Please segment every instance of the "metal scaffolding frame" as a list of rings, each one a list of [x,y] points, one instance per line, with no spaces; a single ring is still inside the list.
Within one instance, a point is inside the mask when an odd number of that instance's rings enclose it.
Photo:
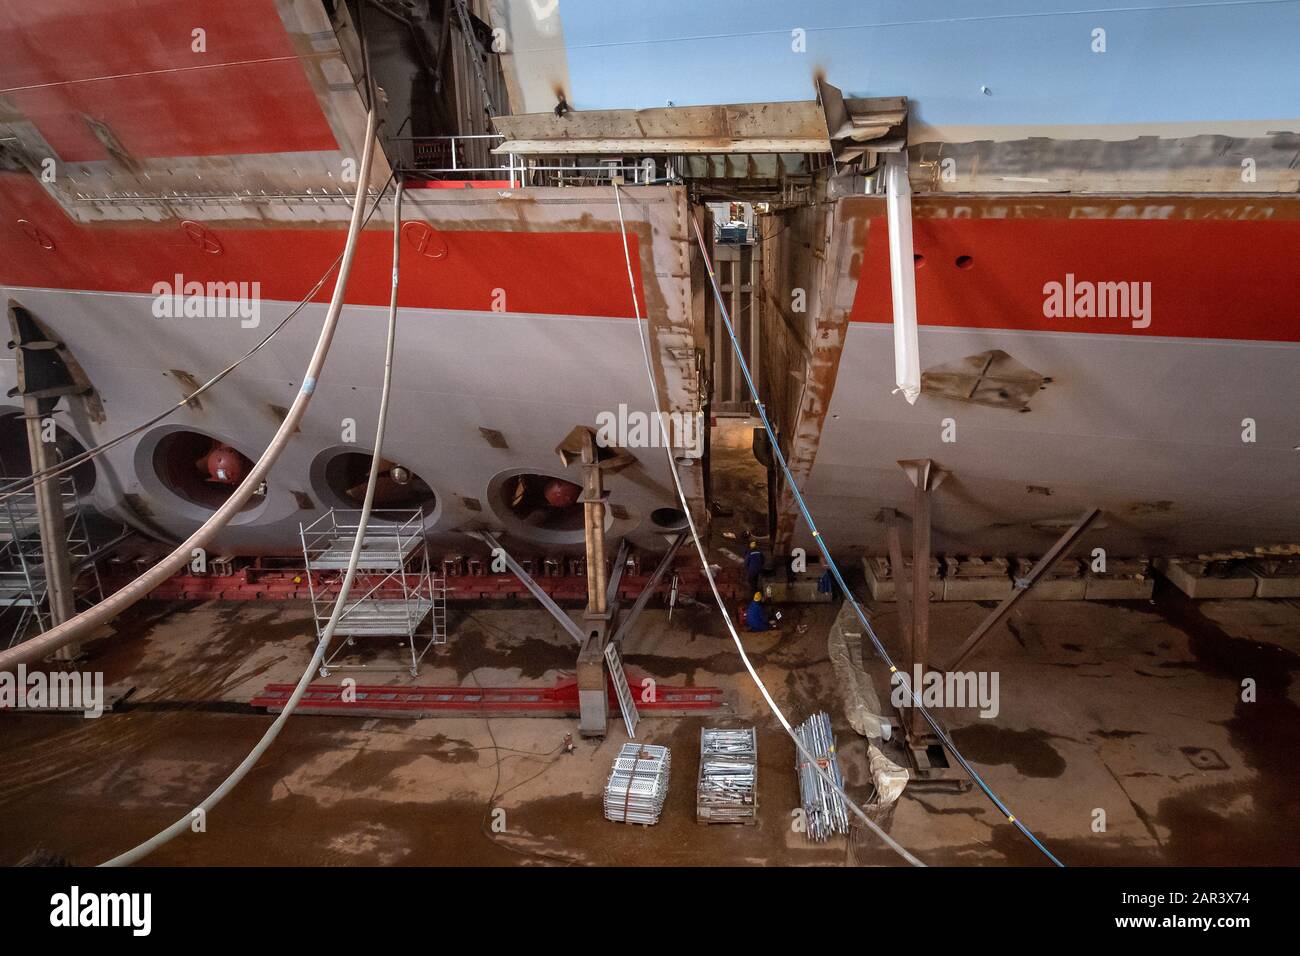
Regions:
[[[43,633],[52,623],[49,601],[49,584],[44,563],[37,498],[37,487],[33,487],[13,493],[0,504],[0,617],[16,612],[5,625],[12,624],[6,646],[11,647],[25,639],[32,625]],[[48,481],[56,486],[53,496],[63,511],[66,529],[65,548],[71,568],[75,606],[81,610],[103,599],[102,586],[92,545],[73,476],[69,474]],[[22,478],[0,477],[0,487],[21,482]]]
[[[320,675],[327,678],[331,669],[383,671],[409,670],[412,676],[418,676],[420,665],[431,646],[447,641],[446,578],[432,573],[424,532],[424,509],[404,510],[374,510],[363,540],[356,582],[334,634],[346,638],[321,662]],[[299,526],[318,641],[330,618],[358,531],[360,510],[331,509],[311,524]],[[399,660],[392,662],[349,663],[342,659],[353,653],[357,637],[399,637]]]

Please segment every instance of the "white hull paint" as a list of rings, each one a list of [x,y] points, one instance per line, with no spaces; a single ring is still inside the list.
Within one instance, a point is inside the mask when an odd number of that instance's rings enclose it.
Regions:
[[[555,449],[576,425],[596,427],[598,413],[619,409],[650,410],[651,401],[637,325],[633,319],[402,309],[398,325],[394,389],[384,455],[411,468],[433,488],[439,500],[427,524],[433,542],[461,548],[466,528],[513,528],[494,506],[497,486],[509,473],[532,472],[580,481],[579,470],[563,468]],[[257,341],[292,308],[288,303],[263,302],[261,326],[243,330],[236,319],[154,319],[151,296],[7,288],[69,344],[103,402],[108,421],[99,426],[57,411],[56,422],[87,446],[102,442],[157,414],[189,391],[169,370],[183,370],[202,382]],[[286,408],[297,392],[326,307],[311,304],[263,349],[201,400],[201,409],[182,408],[164,423],[99,457],[93,506],[156,534],[182,538],[212,513],[167,489],[153,472],[152,453],[160,437],[173,429],[197,430],[227,441],[255,460],[280,424],[274,407]],[[215,542],[213,549],[232,553],[293,552],[298,546],[298,527],[331,505],[344,505],[321,484],[322,459],[339,451],[369,452],[375,427],[383,363],[385,308],[347,306],[305,422],[273,470],[264,502],[237,517]],[[626,510],[626,517],[609,519],[609,541],[626,535],[642,547],[662,549],[665,531],[649,517],[656,508],[679,508],[663,448],[632,449],[639,463],[607,478],[612,503]],[[515,537],[545,551],[581,550],[583,532],[526,532],[514,526]],[[15,385],[15,363],[8,357],[0,366],[4,388]],[[502,432],[509,448],[492,448],[479,428]],[[700,487],[699,467],[682,469],[689,492]],[[341,440],[346,418],[356,420],[356,445]],[[301,508],[301,494],[312,501],[314,511]],[[16,398],[2,407],[19,411]]]
[[[1085,508],[1100,507],[1107,513],[1085,540],[1118,556],[1181,554],[1300,541],[1300,354],[1300,344],[924,327],[920,330],[922,365],[928,368],[997,348],[1053,381],[1030,401],[1028,414],[922,394],[915,407],[890,392],[893,387],[892,330],[886,325],[853,323],[848,330],[834,393],[806,492],[816,519],[834,550],[883,552],[886,547],[880,508],[912,512],[911,487],[897,461],[929,457],[951,473],[932,497],[935,549],[957,555],[1040,554]],[[1245,418],[1256,422],[1256,442],[1242,442]],[[800,520],[794,543],[811,548],[812,539]],[[944,419],[953,419],[956,441],[944,442]]]

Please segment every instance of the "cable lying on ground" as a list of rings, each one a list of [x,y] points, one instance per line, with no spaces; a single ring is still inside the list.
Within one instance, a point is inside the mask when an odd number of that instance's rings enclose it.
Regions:
[[[675,488],[704,572],[724,621],[739,653],[744,667],[769,708],[793,742],[797,751],[834,791],[841,795],[852,812],[891,849],[912,866],[926,865],[886,833],[862,810],[804,746],[792,726],[771,695],[750,660],[718,587],[703,544],[697,530],[680,478],[671,443],[665,437],[663,442]],[[653,373],[646,330],[642,330],[642,320],[621,204],[620,187],[615,184],[614,189],[636,320],[651,391],[656,422],[661,409],[659,392]]]
[[[398,180],[394,224],[392,285],[388,322],[383,380],[374,448],[367,485],[356,534],[338,596],[311,660],[282,711],[248,755],[214,791],[192,811],[152,838],[101,865],[110,867],[124,866],[137,862],[191,827],[198,815],[206,816],[246,775],[270,747],[306,692],[314,674],[324,659],[341,618],[355,578],[373,504],[380,469],[391,387],[397,310],[402,183]]]

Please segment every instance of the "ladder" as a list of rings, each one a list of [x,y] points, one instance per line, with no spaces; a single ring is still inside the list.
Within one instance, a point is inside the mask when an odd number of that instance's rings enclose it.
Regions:
[[[604,655],[629,738],[636,739],[635,729],[639,719],[639,714],[615,644],[611,641],[605,645]]]

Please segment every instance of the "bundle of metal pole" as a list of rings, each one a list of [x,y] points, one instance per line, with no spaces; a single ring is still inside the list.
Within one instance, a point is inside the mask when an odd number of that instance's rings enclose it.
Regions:
[[[756,776],[757,772],[756,734],[755,728],[741,729],[719,729],[703,728],[701,732],[701,754],[696,807],[698,820],[709,822],[743,822],[755,818],[757,798]]]
[[[829,717],[824,711],[810,717],[796,729],[805,750],[814,756],[812,760],[797,758],[797,767],[800,783],[801,801],[805,816],[805,831],[810,839],[824,843],[831,835],[847,833],[849,824],[847,807],[843,797],[843,776],[839,766],[834,734]],[[816,772],[817,766],[826,771],[825,775]]]
[[[371,513],[381,465],[392,378],[398,295],[402,184],[399,178],[395,200],[392,283],[383,379],[374,447],[366,491],[346,571],[332,613],[320,636],[316,650],[282,711],[258,743],[228,777],[196,808],[153,837],[100,865],[110,867],[125,866],[142,859],[178,835],[193,827],[196,819],[203,818],[206,830],[206,816],[246,775],[270,747],[306,692],[316,671],[324,659],[335,631],[343,615],[357,571]]]
[[[368,116],[362,160],[345,249],[324,323],[299,391],[275,435],[243,482],[211,517],[171,553],[135,580],[103,601],[46,632],[0,653],[0,671],[14,669],[18,664],[36,662],[64,646],[78,640],[131,607],[190,562],[195,549],[201,549],[239,513],[263,481],[297,431],[317,385],[337,327],[363,218],[375,142],[376,116],[372,109]]]

